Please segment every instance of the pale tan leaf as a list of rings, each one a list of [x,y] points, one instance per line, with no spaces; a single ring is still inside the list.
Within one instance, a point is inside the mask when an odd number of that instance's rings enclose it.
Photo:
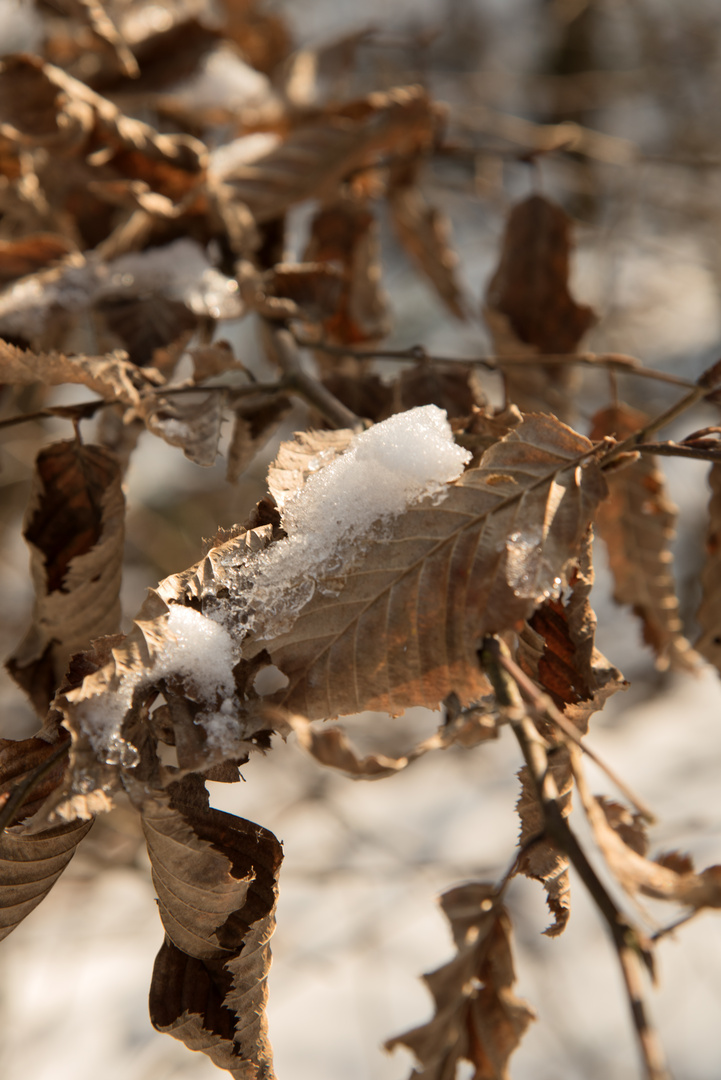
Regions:
[[[696,617],[701,630],[701,634],[696,644],[699,653],[716,666],[721,672],[721,466],[713,464],[709,472],[709,483],[711,490],[711,496],[709,504],[709,520],[706,537],[706,558],[701,577],[702,598]]]
[[[213,809],[190,806],[175,798],[146,803],[143,819],[167,939],[156,960],[150,994],[151,1019],[156,1028],[182,1040],[190,1049],[201,1050],[217,1065],[237,1077],[274,1079],[265,1012],[270,954],[269,940],[274,929],[278,874],[282,857],[281,846],[272,834],[258,825]]]
[[[348,448],[353,438],[353,432],[343,429],[341,430],[296,432],[293,441],[283,442],[274,461],[269,468],[267,482],[269,490],[280,509],[289,497],[295,496],[300,490],[309,476],[341,454]]]
[[[610,567],[614,580],[614,598],[618,604],[630,605],[641,621],[644,641],[654,650],[658,667],[694,671],[700,661],[683,635],[672,568],[671,543],[675,534],[676,509],[666,494],[664,476],[651,455],[644,455],[608,477],[609,495],[599,508],[594,527],[606,544]],[[621,440],[640,428],[647,419],[645,415],[624,405],[617,405],[603,410],[595,416],[590,437],[595,440],[610,434]]]
[[[389,205],[393,225],[402,245],[434,287],[441,299],[454,316],[462,320],[466,318],[466,306],[463,292],[457,280],[458,257],[450,244],[450,222],[442,212],[428,203],[420,189],[415,185],[404,185],[392,190],[389,197]]]
[[[451,927],[458,952],[453,960],[423,978],[434,998],[434,1016],[429,1022],[385,1043],[388,1050],[402,1044],[414,1053],[422,1069],[411,1074],[424,1080],[449,1080],[455,1076],[458,1064],[465,1060],[474,1065],[474,1080],[508,1080],[508,1061],[535,1015],[528,1005],[514,993],[515,975],[511,953],[511,928],[510,919],[491,884],[472,883],[449,891],[440,900]]]
[[[22,349],[0,339],[0,382],[18,385],[29,385],[35,382],[44,382],[51,386],[69,383],[84,385],[107,401],[118,400],[129,405],[138,406],[143,391],[152,390],[164,380],[154,369],[139,370],[122,352],[110,353],[104,356],[65,356],[56,352],[37,353]]]
[[[7,663],[15,679],[29,692],[39,714],[43,717],[64,673],[71,655],[89,646],[92,639],[118,631],[121,612],[119,596],[123,559],[125,505],[120,467],[113,453],[101,447],[70,441],[51,444],[38,454],[23,534],[31,550],[31,570],[35,592],[32,627]]]
[[[269,221],[281,215],[292,205],[311,197],[322,199],[333,194],[340,180],[354,170],[371,163],[375,157],[389,151],[399,154],[429,144],[435,124],[434,110],[426,93],[419,87],[405,87],[370,95],[366,98],[325,111],[316,122],[297,127],[276,147],[250,163],[241,165],[226,173],[221,179],[234,189],[236,197],[247,205],[258,222]]]
[[[66,823],[38,833],[29,833],[21,824],[6,830],[0,837],[0,940],[6,937],[45,897],[69,862],[75,852],[77,845],[93,824],[91,820]]]

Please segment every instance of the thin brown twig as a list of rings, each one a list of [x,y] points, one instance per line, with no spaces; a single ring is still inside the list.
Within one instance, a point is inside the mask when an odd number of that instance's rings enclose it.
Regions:
[[[458,364],[483,367],[491,371],[502,371],[508,368],[533,364],[568,366],[590,366],[646,378],[684,388],[694,388],[696,384],[672,374],[647,368],[636,358],[616,353],[568,353],[510,354],[505,356],[487,355],[473,357],[447,356],[428,353],[423,346],[417,345],[402,349],[377,348],[373,349],[360,349],[309,339],[294,332],[293,336],[298,346],[337,356],[347,356],[359,359],[380,359],[421,363]]]

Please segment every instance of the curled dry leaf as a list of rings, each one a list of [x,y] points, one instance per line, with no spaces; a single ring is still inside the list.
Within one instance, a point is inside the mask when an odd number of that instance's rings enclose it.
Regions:
[[[706,558],[701,577],[702,599],[696,617],[701,630],[701,634],[696,644],[699,653],[712,663],[721,673],[721,466],[714,464],[709,471],[709,483],[711,490],[711,496],[709,504],[709,521],[706,537]]]
[[[265,444],[292,409],[292,401],[284,395],[260,394],[256,396],[248,396],[238,401],[234,408],[234,417],[233,430],[227,452],[227,478],[229,482],[235,483],[254,458],[256,454]]]
[[[606,544],[610,567],[614,580],[614,598],[617,603],[630,605],[641,621],[644,641],[654,650],[658,667],[682,670],[696,670],[699,660],[683,634],[672,568],[671,543],[675,534],[676,508],[666,496],[664,476],[652,456],[644,455],[608,477],[609,495],[599,508],[594,527]],[[616,405],[596,413],[590,435],[593,441],[610,434],[621,440],[638,430],[647,419],[645,415],[624,405]]]
[[[484,312],[498,355],[534,356],[539,353],[559,354],[575,352],[582,338],[596,320],[591,307],[576,304],[568,288],[571,247],[571,222],[562,208],[540,195],[533,195],[514,207],[507,223],[500,262],[487,288]],[[541,365],[531,362],[504,371],[508,399],[526,411],[537,409],[553,412],[567,420],[572,410],[571,397],[575,381],[573,369],[559,365]]]
[[[594,797],[591,793],[573,749],[574,774],[580,797],[598,845],[614,877],[635,900],[639,894],[656,899],[673,902],[699,910],[703,908],[721,908],[721,866],[711,866],[699,873],[695,872],[689,859],[672,852],[653,861],[645,856],[647,842],[643,828],[631,812],[613,801]]]
[[[401,1044],[413,1052],[422,1069],[411,1074],[426,1080],[447,1080],[455,1076],[459,1062],[468,1061],[474,1066],[475,1080],[507,1080],[509,1060],[535,1015],[528,1005],[514,994],[515,975],[511,951],[511,922],[492,885],[473,883],[449,891],[441,897],[442,908],[451,925],[457,952],[451,961],[423,977],[434,999],[435,1013],[429,1022],[392,1039],[385,1044],[388,1051]]]
[[[212,548],[201,565],[165,581],[149,598],[133,632],[105,668],[64,697],[65,720],[77,739],[89,738],[99,755],[125,753],[124,727],[141,699],[172,677],[195,704],[195,717],[207,731],[206,764],[242,755],[246,740],[267,726],[268,705],[313,719],[374,709],[397,713],[416,703],[436,707],[453,691],[462,705],[479,700],[488,690],[476,660],[477,641],[486,633],[514,629],[566,578],[594,510],[605,489],[601,472],[588,458],[591,444],[551,417],[529,417],[484,455],[480,467],[464,474],[456,483],[431,487],[432,496],[408,504],[378,527],[375,497],[354,488],[354,469],[366,477],[373,450],[342,460],[341,449],[354,438],[349,431],[309,436],[281,456],[281,465],[271,474],[271,488],[281,506],[281,524],[293,534],[287,541],[269,525]],[[381,454],[391,452],[399,422],[427,441],[443,414],[432,406],[393,418],[389,434],[376,428]],[[345,470],[337,488],[318,500],[314,486],[309,497],[311,545],[294,529],[299,503],[288,492],[308,491],[311,475],[325,485],[328,464]],[[270,661],[288,678],[288,686],[268,699],[256,696],[245,681],[244,699],[235,696],[237,681]],[[361,525],[338,533],[338,497],[362,507]],[[214,668],[198,660],[200,641],[213,644]],[[447,431],[442,449],[458,472],[458,453]],[[330,538],[319,561],[315,547],[331,524]],[[383,457],[371,470],[377,489]],[[406,447],[417,459],[418,445]]]
[[[155,1027],[183,1041],[191,1049],[204,1051],[216,1065],[240,1079],[274,1080],[265,1009],[270,955],[269,941],[274,929],[278,874],[282,857],[281,845],[267,829],[228,814],[166,798],[146,801],[142,815],[166,939],[156,959],[150,993],[151,1018]]]
[[[117,632],[121,612],[119,594],[122,573],[125,505],[120,467],[113,453],[103,448],[73,441],[53,443],[38,454],[23,533],[31,551],[31,570],[35,592],[32,627],[7,663],[14,678],[29,693],[39,714],[44,716],[73,653],[89,647],[92,639]]]

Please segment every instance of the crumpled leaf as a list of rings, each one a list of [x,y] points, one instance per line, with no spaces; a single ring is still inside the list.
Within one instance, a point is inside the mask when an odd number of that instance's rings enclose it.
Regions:
[[[86,821],[78,820],[64,823],[42,832],[30,833],[21,825],[10,828],[0,835],[0,940],[4,939],[45,897],[69,862],[75,852],[77,845],[89,830],[93,819]]]
[[[500,904],[494,886],[483,883],[472,883],[448,891],[440,898],[443,910],[451,925],[457,952],[451,961],[423,977],[434,999],[434,1016],[428,1023],[387,1041],[385,1045],[388,1051],[401,1044],[414,1053],[421,1067],[411,1075],[419,1080],[447,1080],[455,1076],[458,1064],[465,1060],[474,1066],[474,1080],[507,1080],[509,1060],[535,1015],[529,1005],[514,994],[515,975],[511,952],[511,923],[506,909]]]
[[[234,419],[233,430],[227,453],[227,478],[230,483],[236,482],[258,452],[266,443],[291,410],[292,401],[285,395],[276,395],[260,394],[256,396],[250,395],[239,400],[234,407]]]
[[[572,576],[572,591],[568,599],[549,599],[536,610],[519,637],[518,664],[548,694],[582,735],[587,733],[590,716],[602,708],[607,698],[626,685],[623,677],[595,646],[596,617],[589,600],[594,578],[592,562],[592,538],[590,530],[580,545],[578,564]],[[553,841],[544,836],[544,817],[529,770],[525,765],[519,772],[522,787],[517,806],[521,824],[519,846],[522,850],[519,861],[519,872],[542,882],[554,921],[543,933],[555,937],[564,930],[570,916],[569,860]],[[558,745],[560,734],[551,724],[543,724],[540,732],[552,746],[548,756],[550,769],[559,793],[558,805],[564,817],[570,815],[573,777],[570,755],[565,745]]]
[[[23,533],[31,551],[31,570],[35,592],[32,627],[7,663],[12,676],[30,695],[39,714],[43,717],[64,673],[71,655],[89,646],[92,639],[118,631],[121,613],[119,594],[123,560],[125,502],[122,489],[122,475],[116,456],[101,446],[84,445],[74,440],[48,445],[38,455]]]
[[[691,671],[697,668],[699,660],[683,634],[672,570],[671,543],[675,534],[676,509],[666,495],[664,476],[652,456],[645,455],[608,476],[609,495],[599,508],[594,528],[606,544],[610,567],[614,580],[614,599],[618,604],[630,605],[641,621],[644,641],[655,651],[657,667]],[[639,429],[647,419],[645,415],[624,405],[617,405],[600,411],[595,417],[590,437],[595,440],[610,434],[621,440]]]
[[[709,521],[706,537],[706,559],[701,576],[702,599],[698,609],[696,617],[702,632],[696,644],[697,651],[713,664],[721,673],[721,470],[721,466],[714,464],[709,471],[709,483],[711,490],[711,496],[709,504]]]
[[[524,411],[539,409],[553,412],[563,419],[568,419],[572,410],[571,394],[575,380],[573,369],[565,366],[534,363],[533,356],[539,353],[561,354],[574,352],[585,334],[596,320],[591,307],[577,304],[569,292],[568,283],[571,246],[571,222],[562,208],[540,195],[533,195],[514,206],[507,223],[500,262],[486,290],[484,317],[490,329],[496,353],[502,356],[528,354],[529,362],[504,370],[508,399]]]
[[[156,960],[150,994],[151,1019],[156,1028],[182,1040],[190,1049],[203,1050],[219,1068],[227,1069],[234,1077],[274,1080],[265,1009],[270,955],[269,940],[274,929],[278,874],[282,857],[281,846],[270,831],[235,816],[172,798],[145,802],[142,815],[166,939]]]

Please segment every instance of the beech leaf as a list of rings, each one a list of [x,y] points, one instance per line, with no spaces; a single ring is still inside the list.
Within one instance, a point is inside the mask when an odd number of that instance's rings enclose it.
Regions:
[[[709,520],[706,537],[706,558],[701,577],[702,598],[696,617],[701,629],[701,634],[696,644],[697,650],[721,672],[721,466],[714,464],[709,471],[709,483],[711,490],[711,497],[709,503]]]
[[[608,476],[609,495],[599,508],[594,527],[606,544],[610,567],[614,580],[614,598],[618,604],[630,605],[641,621],[644,641],[654,650],[657,667],[693,671],[698,667],[699,659],[683,635],[672,568],[671,543],[675,534],[676,508],[666,496],[664,476],[651,455],[645,455]],[[595,441],[610,433],[620,440],[638,430],[647,419],[644,414],[622,404],[601,411],[595,416],[590,437]]]
[[[422,1068],[411,1076],[425,1080],[448,1080],[456,1075],[458,1063],[464,1060],[474,1065],[474,1080],[508,1080],[508,1061],[535,1015],[528,1005],[513,993],[515,977],[511,952],[511,920],[490,884],[473,883],[447,891],[441,898],[442,908],[451,925],[457,950],[453,960],[423,977],[434,999],[434,1015],[430,1022],[385,1042],[386,1049],[391,1050],[400,1044],[413,1052]]]

